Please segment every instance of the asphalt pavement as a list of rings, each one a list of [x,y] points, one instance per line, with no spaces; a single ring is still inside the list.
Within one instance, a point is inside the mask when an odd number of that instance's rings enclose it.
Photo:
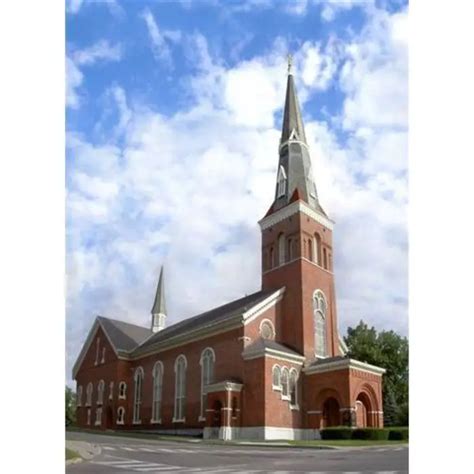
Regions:
[[[361,448],[319,449],[252,446],[244,445],[212,445],[197,441],[191,442],[159,441],[109,436],[75,432],[68,432],[66,436],[67,440],[90,443],[94,451],[101,453],[79,463],[66,466],[66,473],[71,474],[110,474],[143,473],[178,474],[191,473],[214,474],[220,473],[235,474],[262,474],[266,473],[281,474],[299,473],[328,474],[332,473],[357,474],[401,474],[408,473],[408,446],[385,446]]]

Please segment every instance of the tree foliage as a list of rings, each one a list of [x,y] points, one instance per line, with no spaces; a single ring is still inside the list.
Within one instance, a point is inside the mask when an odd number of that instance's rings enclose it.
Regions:
[[[392,331],[385,331],[377,332],[374,326],[370,328],[361,320],[356,328],[348,327],[347,335],[344,339],[348,347],[350,357],[364,362],[385,368],[387,373],[383,376],[383,387],[384,421],[387,426],[401,425],[399,426],[408,426],[408,339]]]
[[[65,416],[67,425],[74,423],[76,418],[76,396],[74,392],[66,385],[65,392]]]

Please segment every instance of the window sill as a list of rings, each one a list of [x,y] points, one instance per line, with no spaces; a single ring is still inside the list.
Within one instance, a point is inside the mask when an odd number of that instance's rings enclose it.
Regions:
[[[293,411],[299,411],[300,409],[298,405],[290,405],[290,409]]]
[[[202,416],[199,416],[198,419],[199,422],[204,422],[206,421],[206,417]]]
[[[152,419],[151,421],[150,419],[150,424],[160,424],[162,423],[161,419],[156,420]]]
[[[124,396],[119,396],[118,399],[121,400],[126,400],[126,397]]]
[[[282,395],[281,399],[285,401],[290,401],[290,397],[288,396],[284,396]]]
[[[281,386],[272,386],[272,389],[275,391],[279,391],[281,392],[282,390]]]
[[[116,424],[119,425],[124,425],[124,424],[123,420],[121,423],[121,421],[117,421]]]
[[[96,421],[94,425],[96,426],[100,426],[101,425],[101,421]]]
[[[133,421],[132,424],[134,425],[138,425],[142,424],[141,420],[136,420],[138,421]]]
[[[172,421],[174,423],[185,423],[185,418],[181,419],[179,419],[173,418]]]

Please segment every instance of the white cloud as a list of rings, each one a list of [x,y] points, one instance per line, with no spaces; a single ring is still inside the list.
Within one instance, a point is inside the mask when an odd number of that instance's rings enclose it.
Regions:
[[[175,43],[179,43],[181,40],[181,32],[176,30],[165,30],[161,31],[153,15],[147,7],[141,14],[141,17],[145,22],[152,45],[152,50],[155,58],[170,67],[172,66],[172,57],[170,44]]]
[[[80,108],[81,98],[79,92],[80,87],[83,85],[84,75],[79,66],[84,67],[91,66],[100,61],[120,61],[123,53],[121,44],[112,45],[107,41],[101,40],[89,47],[81,50],[73,50],[66,58],[66,106],[75,109]]]
[[[189,82],[194,105],[167,118],[147,108],[134,108],[121,88],[115,85],[113,95],[122,111],[118,119],[125,131],[119,146],[115,143],[91,144],[74,132],[67,137],[70,160],[68,179],[68,240],[69,254],[68,267],[73,269],[68,286],[68,318],[81,319],[81,332],[71,329],[71,354],[76,353],[94,315],[98,313],[147,325],[159,266],[164,260],[166,269],[169,324],[260,288],[260,238],[257,223],[273,200],[280,123],[274,121],[284,102],[286,44],[277,41],[271,53],[227,68],[210,56],[204,36],[197,36],[196,56],[203,66]],[[304,43],[295,53],[295,72],[302,105],[314,90],[325,89],[337,77],[346,96],[346,103],[356,102],[362,109],[355,112],[345,105],[340,121],[330,125],[324,122],[307,121],[306,128],[313,161],[313,169],[323,207],[336,220],[334,253],[340,329],[363,318],[378,327],[406,331],[407,263],[405,211],[406,203],[406,115],[398,101],[404,96],[406,47],[403,43],[403,17],[375,14],[367,28],[341,51],[340,45]],[[401,85],[388,81],[384,89],[368,86],[375,78],[383,78],[389,71],[401,80]],[[386,107],[381,118],[373,109],[380,106]],[[342,60],[346,65],[339,79],[337,70]],[[342,142],[341,131],[349,136]]]
[[[84,5],[89,4],[106,6],[113,15],[117,17],[122,18],[125,13],[123,9],[120,5],[117,0],[99,0],[101,1],[93,0],[67,0],[66,5],[66,12],[70,14],[77,14],[81,9]]]

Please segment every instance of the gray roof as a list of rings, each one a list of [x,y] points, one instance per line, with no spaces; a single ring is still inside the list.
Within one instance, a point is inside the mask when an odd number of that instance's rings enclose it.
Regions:
[[[138,346],[153,334],[151,330],[146,328],[125,322],[99,316],[97,318],[100,322],[104,330],[117,351],[126,352],[130,352]]]
[[[248,353],[257,352],[266,348],[275,350],[292,355],[301,356],[303,355],[287,346],[272,340],[260,338],[245,348],[244,353]]]
[[[166,341],[171,338],[185,333],[189,331],[194,330],[219,323],[241,314],[262,301],[275,292],[275,290],[263,290],[210,310],[193,317],[183,320],[156,333],[142,344],[134,353],[142,352],[154,345]]]
[[[272,212],[277,210],[287,205],[294,200],[301,199],[307,203],[314,209],[326,216],[326,215],[319,202],[315,183],[313,177],[310,154],[307,145],[303,122],[297,96],[293,75],[289,73],[288,78],[285,105],[283,117],[282,132],[280,144],[287,144],[282,146],[279,152],[279,159],[278,172],[282,166],[287,177],[285,195],[278,197],[278,182],[276,183],[275,198],[272,208]]]
[[[346,356],[335,356],[333,357],[329,357],[321,359],[317,359],[310,364],[309,367],[317,366],[318,365],[327,364],[327,363],[336,361],[341,360],[347,360],[350,358]]]
[[[162,314],[166,315],[165,293],[164,292],[164,278],[163,274],[164,270],[162,265],[161,269],[158,283],[154,303],[151,312],[153,314]]]

